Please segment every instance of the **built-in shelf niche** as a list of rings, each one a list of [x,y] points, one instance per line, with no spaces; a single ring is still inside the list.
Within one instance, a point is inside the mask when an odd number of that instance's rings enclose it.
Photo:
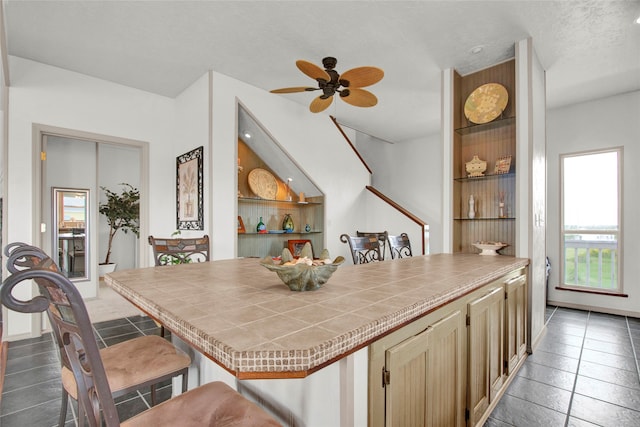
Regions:
[[[454,73],[453,162],[453,204],[452,208],[453,222],[453,252],[474,253],[479,252],[472,244],[478,241],[501,241],[509,245],[499,252],[504,255],[515,255],[516,205],[515,195],[516,183],[516,156],[515,85],[515,59],[465,76]],[[475,124],[468,121],[464,114],[464,104],[469,95],[478,87],[487,83],[499,83],[507,89],[509,97],[507,106],[500,117],[488,123],[482,124]],[[466,164],[475,156],[486,161],[488,165],[483,177],[469,177],[466,171]],[[508,173],[495,173],[495,165],[498,159],[505,156],[511,156],[511,165]],[[474,195],[475,217],[469,218],[469,195]],[[504,206],[501,214],[500,209],[501,194]]]
[[[237,154],[238,152],[238,194],[237,211],[244,224],[245,232],[237,234],[237,256],[243,257],[279,256],[287,245],[287,240],[310,239],[314,250],[318,255],[324,246],[324,195],[321,191],[298,165],[246,110],[239,108]],[[277,193],[273,200],[264,199],[253,193],[248,185],[248,175],[254,168],[261,168],[271,173],[277,180]],[[281,233],[284,214],[290,214],[294,222],[294,233]],[[260,216],[270,233],[256,233],[256,227]],[[304,192],[304,202],[300,201],[300,192]],[[287,178],[294,178],[288,187]],[[311,228],[309,232],[305,231],[306,224]],[[245,137],[246,133],[251,134],[250,138]]]

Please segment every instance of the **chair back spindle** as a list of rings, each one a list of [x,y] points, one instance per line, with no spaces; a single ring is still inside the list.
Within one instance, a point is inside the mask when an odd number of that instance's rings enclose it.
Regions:
[[[156,266],[177,264],[184,264],[194,262],[210,261],[210,244],[208,235],[196,238],[156,238],[149,236],[148,240],[153,249],[154,257],[154,262]]]
[[[365,237],[351,236],[347,234],[342,234],[339,239],[344,243],[348,243],[350,248],[351,253],[354,264],[363,264],[373,262],[382,261],[382,257],[378,238],[374,236]]]
[[[388,236],[389,244],[390,251],[392,259],[410,257],[412,257],[412,251],[410,241],[407,233],[402,233],[397,236]]]
[[[388,238],[388,231],[374,232],[368,232],[356,231],[356,237],[377,237],[380,247],[380,254],[381,256],[380,260],[382,261],[385,259],[386,249]]]

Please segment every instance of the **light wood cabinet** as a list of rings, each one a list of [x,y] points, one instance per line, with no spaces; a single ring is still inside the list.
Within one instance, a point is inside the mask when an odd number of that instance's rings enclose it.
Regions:
[[[526,357],[526,302],[527,268],[522,268],[511,272],[492,282],[414,321],[371,344],[369,348],[369,426],[473,426],[482,425]]]
[[[489,289],[486,294],[469,302],[467,323],[469,340],[468,355],[469,370],[468,385],[469,425],[474,425],[483,415],[497,396],[504,382],[503,358],[504,322],[504,287],[499,286]]]
[[[465,423],[464,411],[465,407],[463,392],[464,365],[464,314],[459,310],[429,326],[426,330],[387,350],[386,359],[385,385],[387,394],[386,426],[417,426],[436,427],[446,425],[463,427]]]
[[[506,374],[510,375],[525,356],[527,351],[526,330],[527,308],[527,294],[526,289],[527,277],[523,270],[522,273],[505,281],[505,348]]]

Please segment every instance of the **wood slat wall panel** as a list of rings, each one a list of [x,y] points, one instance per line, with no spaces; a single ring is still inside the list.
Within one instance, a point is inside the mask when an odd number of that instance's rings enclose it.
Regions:
[[[287,245],[287,239],[307,239],[311,241],[315,257],[319,256],[324,247],[324,197],[306,197],[307,204],[298,204],[298,194],[291,192],[292,202],[285,201],[286,196],[286,184],[269,168],[267,164],[250,149],[240,138],[238,144],[238,154],[242,168],[238,175],[238,192],[243,195],[238,200],[238,214],[242,219],[246,230],[246,234],[238,234],[237,252],[239,257],[255,257],[262,258],[268,255],[273,256],[281,255],[282,251]],[[260,199],[249,189],[247,177],[249,172],[256,168],[262,168],[272,173],[276,178],[278,185],[276,200],[270,201]],[[287,213],[291,214],[294,224],[294,233],[288,234],[254,234],[261,216],[268,230],[281,230],[284,217]],[[312,232],[308,233],[303,232],[306,224],[310,224]]]
[[[473,124],[468,122],[464,114],[464,103],[473,90],[485,83],[499,83],[506,87],[509,95],[509,101],[502,117],[515,117],[515,59],[465,76],[454,75],[454,127],[459,130],[454,133],[453,162],[453,172],[454,177],[452,213],[454,217],[453,232],[453,252],[474,253],[480,252],[472,244],[479,241],[500,241],[509,244],[499,254],[515,256],[515,220],[517,216],[515,195],[516,151],[516,128],[514,120],[497,120],[489,126],[465,127]],[[488,162],[485,177],[467,178],[466,165],[475,156]],[[497,159],[505,156],[511,156],[510,174],[502,176],[493,176]],[[475,220],[469,220],[469,195],[474,195],[475,207]],[[499,205],[501,193],[504,195],[504,210],[501,218]]]

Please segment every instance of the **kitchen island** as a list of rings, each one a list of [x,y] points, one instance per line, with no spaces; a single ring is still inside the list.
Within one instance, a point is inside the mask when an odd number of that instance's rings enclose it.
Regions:
[[[291,292],[275,274],[260,265],[258,259],[237,259],[120,271],[108,274],[104,282],[171,331],[174,336],[199,352],[192,352],[199,382],[223,379],[280,416],[285,425],[367,425],[368,346],[385,336],[396,331],[507,274],[528,265],[528,260],[502,256],[482,256],[467,254],[440,254],[386,261],[372,264],[341,266],[320,290],[308,292]]]

